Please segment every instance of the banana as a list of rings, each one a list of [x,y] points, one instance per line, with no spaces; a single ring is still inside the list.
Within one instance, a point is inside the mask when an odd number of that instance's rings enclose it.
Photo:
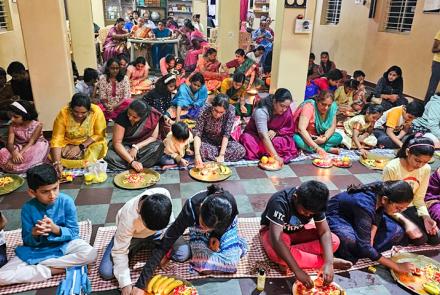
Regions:
[[[163,293],[165,295],[170,295],[174,289],[184,284],[183,283],[183,282],[179,280],[177,280],[167,286],[164,290]]]
[[[440,293],[440,288],[435,284],[430,282],[428,283],[423,284],[423,287],[425,291],[432,295],[439,295]]]
[[[157,293],[161,295],[163,294],[163,292],[167,286],[168,286],[174,282],[176,280],[173,278],[167,278],[160,286]]]
[[[158,290],[161,285],[164,281],[168,279],[168,277],[164,276],[162,277],[158,280],[157,280],[153,286],[153,293],[156,294],[158,293]]]
[[[153,292],[153,286],[158,279],[162,277],[161,275],[157,275],[155,276],[151,279],[150,280],[147,286],[146,292],[151,293]]]

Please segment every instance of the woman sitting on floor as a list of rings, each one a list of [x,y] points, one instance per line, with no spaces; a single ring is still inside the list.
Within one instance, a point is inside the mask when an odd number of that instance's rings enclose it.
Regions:
[[[171,107],[172,95],[176,89],[176,79],[174,75],[170,74],[167,74],[160,78],[156,81],[154,89],[150,91],[143,97],[143,101],[158,111],[164,116],[165,122],[169,123],[170,126],[175,122],[169,121],[171,120],[168,114],[167,115],[167,110]]]
[[[175,68],[176,64],[176,58],[173,54],[169,54],[160,59],[160,69],[162,76],[164,76],[170,73]]]
[[[331,71],[336,69],[336,66],[334,62],[330,60],[329,55],[330,54],[326,51],[322,51],[320,55],[320,59],[319,72],[323,74],[325,74]]]
[[[138,172],[140,172],[145,168],[151,167],[157,163],[163,155],[164,147],[163,143],[159,139],[159,124],[161,117],[160,112],[152,108],[141,100],[136,100],[131,103],[127,109],[120,113],[115,122],[112,139],[109,143],[109,150],[105,159],[108,163],[109,167],[116,170],[124,170],[132,168]]]
[[[412,123],[415,118],[422,116],[423,112],[423,104],[414,100],[406,106],[401,106],[395,107],[383,113],[383,114],[376,122],[374,126],[374,134],[377,139],[377,146],[380,148],[384,148],[391,149],[400,148],[403,144],[404,137],[410,132],[410,128]]]
[[[253,60],[249,58],[245,55],[245,51],[242,49],[237,49],[235,52],[235,58],[224,65],[223,68],[227,73],[230,68],[235,68],[234,73],[241,73],[245,75],[246,79],[246,89],[249,90],[253,88],[253,87],[257,89],[261,88],[264,83],[257,76],[257,66]]]
[[[413,200],[413,194],[411,186],[403,180],[394,181],[378,182],[367,185],[363,185],[359,187],[349,186],[346,192],[340,193],[330,199],[328,203],[326,215],[329,226],[332,233],[338,236],[340,243],[338,250],[335,252],[335,256],[348,260],[355,264],[359,258],[368,258],[381,264],[397,272],[406,273],[411,272],[415,266],[407,262],[397,263],[392,260],[381,255],[381,253],[404,242],[405,236],[405,231],[388,216],[390,216],[405,210]]]
[[[143,56],[139,56],[132,64],[128,66],[127,71],[127,75],[130,81],[131,93],[135,95],[143,93],[151,89],[152,87],[152,82],[148,78],[149,71],[150,67]]]
[[[106,120],[113,120],[125,109],[126,109],[131,102],[130,84],[129,79],[121,69],[120,65],[116,59],[111,59],[107,61],[104,74],[100,78],[97,84],[97,86],[99,93],[99,105],[104,113]]]
[[[245,240],[238,235],[238,211],[236,202],[234,196],[229,192],[216,185],[210,185],[207,190],[197,193],[185,202],[181,212],[173,223],[166,231],[160,245],[153,250],[152,256],[148,259],[138,280],[135,285],[134,292],[140,292],[135,294],[143,294],[143,290],[159,264],[164,265],[168,262],[171,257],[171,249],[179,237],[183,235],[185,230],[189,227],[189,245],[191,252],[191,268],[195,270],[202,275],[216,273],[235,273],[240,259],[248,252],[248,246]]]
[[[274,95],[270,95],[260,101],[244,131],[240,138],[240,141],[246,149],[246,154],[245,158],[249,160],[258,160],[263,156],[267,155],[274,157],[281,167],[285,163],[287,163],[298,155],[297,149],[293,140],[294,129],[294,122],[290,106],[292,102],[292,97],[290,91],[284,88],[278,88]]]
[[[244,156],[246,151],[242,145],[231,138],[231,133],[233,128],[235,117],[235,107],[229,104],[227,95],[218,94],[213,100],[211,105],[205,106],[197,120],[195,129],[193,130],[194,136],[194,142],[195,162],[196,166],[203,167],[203,161],[232,162],[241,160]]]
[[[195,73],[197,74],[192,75],[188,82],[185,83],[180,86],[177,93],[172,101],[172,107],[168,111],[170,118],[174,119],[177,121],[184,118],[195,119],[198,117],[201,109],[205,104],[208,97],[208,93],[203,75],[199,73]]]
[[[236,115],[250,117],[252,112],[252,104],[246,104],[246,98],[245,75],[242,73],[235,73],[232,78],[226,78],[222,81],[220,92],[229,96],[229,103],[235,105]]]
[[[209,48],[203,56],[199,58],[196,67],[195,72],[200,72],[204,76],[206,83],[208,91],[213,91],[217,90],[220,86],[222,82],[228,75],[227,73],[221,73],[219,72],[221,64],[217,58],[217,50],[213,48]]]
[[[38,121],[38,116],[33,103],[28,101],[14,101],[9,107],[9,111],[11,118],[11,123],[8,132],[8,142],[5,148],[0,149],[0,165],[5,172],[16,173],[23,173],[32,167],[43,163],[46,159],[49,152],[49,144],[43,136],[42,129],[42,123]]]
[[[336,121],[337,105],[331,92],[322,91],[316,99],[316,101],[313,99],[307,100],[300,105],[294,114],[294,118],[296,129],[296,133],[293,138],[297,147],[298,148],[308,152],[317,152],[321,157],[325,157],[327,152],[335,154],[339,154],[339,148],[336,148],[342,143],[342,137],[339,133],[335,132],[336,128]]]
[[[92,104],[88,96],[77,93],[72,98],[70,104],[62,109],[57,116],[54,122],[51,143],[51,158],[55,167],[60,174],[64,167],[69,168],[81,168],[85,167],[87,163],[91,163],[103,158],[107,152],[107,144],[105,139],[106,123],[104,115],[101,109],[96,105]]]
[[[430,176],[431,168],[428,163],[431,159],[435,151],[433,143],[430,139],[411,135],[405,141],[398,153],[396,158],[390,161],[385,167],[383,171],[383,181],[394,180],[404,180],[410,184],[414,193],[414,199],[410,206],[401,213],[397,213],[393,216],[397,222],[403,227],[411,243],[415,245],[421,245],[427,243],[432,245],[436,245],[440,243],[439,229],[436,223],[430,216],[424,199],[427,191]]]
[[[125,23],[124,18],[118,18],[114,26],[110,29],[106,38],[103,45],[103,61],[105,62],[115,57],[119,54],[123,53],[127,53],[126,41],[130,34],[123,28]]]
[[[358,115],[351,118],[344,122],[344,129],[337,129],[336,131],[343,137],[342,144],[349,149],[359,149],[359,151],[362,156],[366,156],[368,152],[365,148],[370,147],[375,147],[377,143],[377,140],[373,133],[373,127],[375,123],[382,115],[383,110],[382,106],[378,105],[371,104],[367,107],[365,115]]]
[[[407,100],[403,95],[403,84],[402,71],[400,67],[396,66],[393,66],[388,69],[378,81],[374,90],[374,94],[375,98],[372,102],[382,104],[385,111],[397,106],[409,104]]]

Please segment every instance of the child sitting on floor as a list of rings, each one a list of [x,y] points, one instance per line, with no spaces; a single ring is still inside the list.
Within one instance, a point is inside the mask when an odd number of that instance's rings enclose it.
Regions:
[[[363,107],[366,103],[366,88],[364,82],[365,82],[365,78],[366,76],[364,72],[360,70],[356,70],[353,74],[353,79],[359,82],[359,85],[357,91],[355,91],[353,95],[353,99],[354,109],[358,109],[356,108],[362,109]]]
[[[116,218],[116,224],[117,228],[114,236],[108,245],[104,253],[99,269],[99,274],[103,279],[108,280],[116,277],[121,289],[122,294],[132,294],[132,283],[130,274],[129,261],[139,250],[146,248],[154,248],[159,245],[165,229],[175,220],[172,211],[171,197],[169,191],[163,188],[154,188],[147,190],[126,202],[122,208],[118,211]],[[173,259],[179,261],[186,261],[189,257],[189,250],[182,240],[178,240],[174,245]]]
[[[337,103],[339,112],[344,114],[355,111],[360,111],[361,109],[354,110],[353,105],[353,95],[355,91],[357,91],[359,84],[359,82],[355,80],[351,79],[344,82],[344,85],[338,87],[334,94],[335,98],[335,102]]]
[[[377,139],[377,144],[378,148],[395,149],[403,146],[404,136],[408,134],[413,120],[423,115],[424,107],[422,103],[414,101],[405,106],[403,105],[392,108],[385,112],[383,114],[376,122],[374,126],[374,134]]]
[[[382,106],[378,105],[369,105],[366,111],[366,115],[358,115],[351,118],[344,122],[344,130],[339,129],[335,130],[342,135],[343,139],[342,144],[346,146],[349,149],[357,148],[362,156],[366,156],[368,154],[364,147],[375,147],[377,143],[377,139],[373,134],[373,127],[375,123],[382,115],[383,110]]]
[[[178,88],[183,82],[184,84],[186,80],[185,78],[186,72],[184,68],[184,60],[181,58],[176,58],[175,63],[175,67],[169,71],[171,72],[170,73],[176,76],[176,84]]]
[[[333,253],[338,249],[339,243],[338,237],[330,232],[326,219],[325,212],[330,192],[324,183],[317,181],[308,181],[303,183],[298,187],[294,187],[277,192],[269,200],[261,218],[260,240],[270,260],[276,263],[284,270],[290,269],[295,275],[296,279],[303,283],[309,289],[313,287],[313,282],[308,274],[302,269],[309,268],[319,269],[323,268],[324,283],[330,283],[333,279],[333,268],[348,269],[353,265],[348,261],[340,259],[333,259]],[[314,219],[314,227],[310,222]]]
[[[7,263],[6,240],[4,229],[6,226],[7,222],[7,218],[0,212],[0,268]]]
[[[187,125],[181,121],[176,123],[171,126],[171,130],[163,141],[165,147],[164,152],[161,161],[161,165],[172,165],[176,163],[184,167],[188,166],[189,162],[184,158],[187,154],[189,156],[194,155],[193,151],[190,149],[190,145],[193,141],[193,136]]]
[[[59,183],[56,170],[50,164],[43,164],[27,170],[28,193],[33,198],[24,204],[21,211],[23,245],[15,248],[16,256],[0,269],[0,286],[12,284],[44,281],[50,279],[53,275],[64,273],[66,268],[76,266],[89,264],[95,261],[97,254],[95,249],[79,237],[79,227],[77,221],[77,214],[74,201],[70,196],[59,192]]]

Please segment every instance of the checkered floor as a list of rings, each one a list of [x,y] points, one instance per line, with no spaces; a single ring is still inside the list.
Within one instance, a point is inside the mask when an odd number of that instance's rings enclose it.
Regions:
[[[368,183],[381,179],[381,174],[368,169],[356,162],[350,169],[342,169],[338,168],[322,169],[313,166],[310,161],[289,164],[281,170],[276,172],[267,172],[255,167],[240,167],[232,168],[233,174],[227,181],[220,183],[224,188],[231,191],[236,197],[241,217],[252,217],[259,216],[264,209],[268,199],[275,191],[288,187],[295,186],[304,181],[315,179],[322,181],[327,184],[333,195],[345,189],[350,184]],[[90,219],[93,224],[92,242],[99,226],[114,225],[116,213],[126,201],[135,196],[142,191],[122,190],[113,186],[113,177],[109,177],[106,183],[88,186],[84,184],[82,178],[75,179],[73,183],[61,184],[61,191],[73,197],[77,206],[79,220]],[[388,271],[380,267],[375,275],[370,274],[364,271],[356,271],[341,275],[337,275],[335,280],[348,290],[348,294],[406,294],[404,290],[393,284]],[[180,212],[182,205],[188,197],[205,188],[207,184],[198,182],[190,178],[187,171],[174,171],[163,172],[158,186],[166,188],[170,191],[173,199],[173,211],[176,215]],[[201,295],[224,294],[225,290],[230,294],[238,295],[259,294],[255,289],[255,279],[238,279],[236,280],[207,280],[194,282],[198,288]],[[23,186],[19,190],[0,199],[0,209],[8,218],[7,230],[15,229],[20,227],[20,208],[29,198],[26,192],[27,187]],[[292,279],[267,280],[265,292],[260,294],[275,294],[279,295],[290,294]],[[43,289],[19,294],[55,294],[55,289]],[[117,290],[109,292],[101,292],[98,294],[119,294]],[[433,170],[440,165],[438,161],[433,164]],[[435,256],[439,253],[427,253],[431,256]]]

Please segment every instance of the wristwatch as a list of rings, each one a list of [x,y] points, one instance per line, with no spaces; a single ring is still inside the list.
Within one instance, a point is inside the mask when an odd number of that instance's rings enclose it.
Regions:
[[[81,143],[80,145],[79,143],[79,147],[81,151],[84,151],[85,150],[85,146]]]

